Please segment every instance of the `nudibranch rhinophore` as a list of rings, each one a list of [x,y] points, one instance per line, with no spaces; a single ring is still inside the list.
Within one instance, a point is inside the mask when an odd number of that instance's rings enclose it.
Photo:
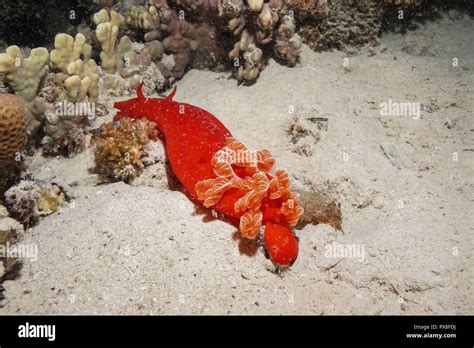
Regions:
[[[291,191],[291,186],[288,174],[285,170],[276,168],[276,160],[268,150],[251,151],[245,145],[233,138],[229,130],[214,116],[204,109],[189,104],[172,101],[177,88],[166,98],[146,98],[142,92],[143,81],[137,91],[137,97],[129,100],[115,103],[114,107],[119,110],[115,119],[126,117],[137,119],[143,117],[156,123],[158,130],[163,134],[167,156],[173,172],[192,198],[196,200],[206,207],[211,208],[225,216],[230,221],[238,224],[242,236],[251,239],[261,239],[274,264],[280,268],[290,265],[296,260],[298,253],[298,241],[290,227],[296,225],[303,212],[299,202],[299,195]]]

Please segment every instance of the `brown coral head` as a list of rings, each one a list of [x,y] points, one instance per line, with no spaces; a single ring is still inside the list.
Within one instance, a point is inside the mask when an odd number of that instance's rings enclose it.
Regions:
[[[18,156],[25,146],[27,137],[27,127],[25,109],[22,100],[17,96],[10,94],[0,94],[0,165],[6,165],[12,163],[17,159],[22,158]]]

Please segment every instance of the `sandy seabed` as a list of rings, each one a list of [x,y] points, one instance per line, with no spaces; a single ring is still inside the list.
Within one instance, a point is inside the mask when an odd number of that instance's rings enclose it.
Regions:
[[[129,314],[474,314],[473,281],[473,234],[474,78],[473,19],[456,20],[445,19],[404,35],[385,35],[375,50],[364,49],[351,57],[339,52],[316,53],[304,46],[301,64],[292,69],[271,61],[254,86],[239,86],[225,74],[192,70],[179,83],[175,100],[197,105],[216,115],[238,139],[254,149],[266,148],[276,156],[279,166],[288,170],[296,188],[324,192],[342,204],[344,234],[326,225],[308,225],[296,232],[300,240],[299,259],[282,277],[273,273],[271,264],[260,249],[253,253],[239,238],[235,227],[220,220],[208,220],[182,192],[169,190],[162,161],[150,167],[131,185],[119,183],[97,185],[97,176],[88,170],[94,165],[90,149],[74,158],[45,158],[38,154],[31,160],[30,170],[38,180],[54,178],[70,185],[75,204],[45,218],[26,232],[22,242],[38,245],[39,255],[37,262],[25,260],[20,277],[4,283],[6,299],[0,313]],[[380,115],[380,103],[397,102],[417,102],[421,104],[421,117]],[[363,257],[328,257],[327,245],[355,246],[363,251]],[[287,130],[296,124],[299,132],[291,134]],[[453,66],[453,58],[458,58],[459,66]],[[342,66],[346,56],[350,66]],[[98,122],[111,119],[112,113]]]

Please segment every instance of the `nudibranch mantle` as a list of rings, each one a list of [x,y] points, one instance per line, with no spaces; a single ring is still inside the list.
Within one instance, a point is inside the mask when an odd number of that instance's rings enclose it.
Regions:
[[[252,151],[242,143],[233,138],[229,130],[214,116],[205,110],[190,104],[175,102],[176,87],[167,98],[146,98],[142,92],[143,81],[137,91],[137,98],[114,103],[114,107],[118,110],[115,120],[125,117],[137,119],[142,117],[156,123],[158,130],[163,134],[167,156],[174,173],[191,197],[206,207],[211,208],[238,223],[241,235],[246,238],[255,239],[260,236],[273,262],[278,266],[287,266],[295,261],[298,253],[298,242],[290,226],[296,225],[303,212],[297,193],[292,192],[288,173],[282,169],[277,169],[275,159],[268,150]]]

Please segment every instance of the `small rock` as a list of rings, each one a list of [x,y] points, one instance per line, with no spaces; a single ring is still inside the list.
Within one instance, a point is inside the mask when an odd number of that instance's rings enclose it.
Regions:
[[[9,240],[18,236],[24,231],[23,225],[22,225],[17,221],[11,218],[8,217],[0,219],[0,244],[4,244],[5,243]]]

